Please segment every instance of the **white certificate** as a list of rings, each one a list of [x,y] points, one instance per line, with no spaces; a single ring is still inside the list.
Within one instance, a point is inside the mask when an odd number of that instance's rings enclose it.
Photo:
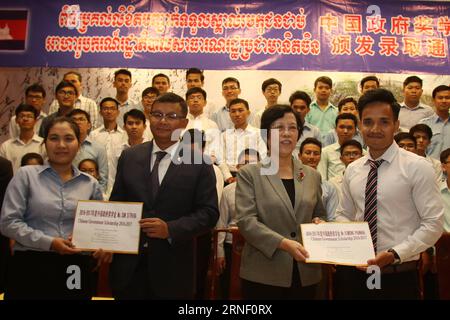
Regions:
[[[375,259],[374,249],[370,232],[367,222],[351,222],[349,223],[337,223],[301,224],[301,232],[303,241],[303,245],[309,254],[309,258],[305,260],[308,263],[318,263],[344,265],[366,266],[369,259]]]
[[[117,253],[137,254],[139,249],[140,226],[139,224],[142,214],[143,203],[110,202],[106,201],[91,201],[79,200],[77,207],[73,232],[72,241],[76,248],[88,251],[93,251],[100,249]]]

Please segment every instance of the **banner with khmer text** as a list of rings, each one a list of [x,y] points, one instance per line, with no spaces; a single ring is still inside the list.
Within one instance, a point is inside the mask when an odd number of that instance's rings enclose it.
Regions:
[[[182,69],[195,66],[206,69],[320,70],[366,72],[411,72],[447,74],[450,69],[449,47],[450,31],[450,2],[324,0],[310,1],[299,0],[219,1],[191,0],[129,0],[103,1],[81,0],[11,0],[0,3],[0,66],[8,67],[29,66],[80,67],[117,67]]]

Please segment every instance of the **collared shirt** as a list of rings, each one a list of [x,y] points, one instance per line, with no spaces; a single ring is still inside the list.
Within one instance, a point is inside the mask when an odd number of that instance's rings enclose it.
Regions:
[[[322,134],[326,133],[335,128],[335,121],[338,114],[338,108],[330,103],[328,105],[323,111],[316,102],[318,101],[313,101],[310,105],[310,110],[306,116],[305,121],[314,125],[317,126]]]
[[[44,145],[42,143],[44,139],[35,134],[32,138],[28,143],[24,143],[20,138],[16,138],[10,139],[4,142],[0,147],[0,156],[1,156],[7,159],[12,162],[14,173],[20,168],[21,164],[21,160],[24,155],[28,153],[37,153],[43,156],[45,160],[46,154]]]
[[[122,152],[127,149],[131,147],[127,139],[127,135],[125,135],[125,140],[124,140],[118,145],[113,149],[113,153],[111,157],[111,166],[108,167],[108,172],[109,174],[112,178],[112,182],[110,185],[108,181],[108,187],[106,193],[108,197],[108,199],[114,185],[117,169],[118,161]],[[144,134],[142,143],[148,142],[149,141]]]
[[[444,217],[444,228],[445,232],[450,232],[450,191],[447,184],[447,181],[442,181],[440,187],[441,195],[443,202],[445,210]]]
[[[186,116],[189,121],[186,127],[186,130],[193,129],[201,130],[206,132],[211,129],[216,130],[218,130],[218,127],[216,123],[208,118],[206,114],[200,114],[199,116],[195,117],[191,114],[190,113]]]
[[[261,108],[263,109],[259,109],[255,112],[252,112],[249,119],[249,124],[257,128],[260,128],[261,126],[261,119],[262,115],[266,109],[267,108]]]
[[[153,169],[153,167],[156,160],[156,153],[160,151],[164,151],[167,153],[161,160],[159,164],[158,171],[158,176],[160,184],[161,184],[166,174],[172,160],[175,156],[179,156],[176,153],[181,142],[177,142],[164,150],[160,149],[160,148],[155,141],[154,139],[153,141],[153,145],[151,159],[151,172]]]
[[[106,130],[103,124],[102,126],[98,128],[91,132],[89,136],[91,141],[97,143],[98,145],[105,146],[108,162],[108,180],[106,194],[111,191],[114,183],[116,171],[115,168],[115,162],[114,162],[116,155],[119,151],[118,150],[122,151],[121,147],[124,142],[127,138],[127,134],[118,124],[115,130]]]
[[[401,106],[399,115],[400,127],[404,128],[408,130],[413,126],[419,123],[419,121],[425,118],[432,116],[434,113],[433,109],[429,106],[421,103],[417,106],[411,110],[403,101],[400,105]]]
[[[314,138],[320,141],[321,141],[321,134],[319,128],[307,122],[305,122],[304,121],[302,134],[296,145],[296,146],[293,152],[293,155],[297,160],[301,144],[306,138]]]
[[[341,175],[345,169],[345,165],[340,159],[341,154],[340,153],[340,143],[334,143],[322,149],[321,158],[317,170],[321,175],[323,180],[328,180],[336,176]]]
[[[337,207],[339,203],[339,200],[337,192],[333,184],[332,184],[328,181],[322,181],[321,185],[322,191],[322,201],[326,210],[327,214],[327,221],[334,221],[335,219],[335,214]]]
[[[90,121],[92,125],[93,128],[96,128],[100,126],[99,121],[99,110],[95,101],[82,95],[80,95],[76,100],[74,104],[74,109],[81,109],[89,113],[90,117]],[[49,114],[51,114],[57,112],[59,108],[59,104],[57,100],[55,98],[51,104],[49,108]]]
[[[2,209],[0,220],[0,230],[5,236],[15,240],[14,250],[24,250],[49,251],[54,238],[58,237],[66,239],[72,234],[76,209],[78,200],[103,200],[102,193],[98,183],[93,177],[81,172],[73,166],[73,177],[68,181],[62,182],[58,174],[48,165],[42,166],[27,166],[19,169],[8,186]]]
[[[144,110],[140,107],[138,102],[132,99],[129,99],[123,103],[119,104],[119,114],[116,120],[117,124],[122,128],[124,127],[124,122],[123,120],[124,114],[132,109],[137,109],[142,111]],[[102,117],[98,117],[97,123],[96,127],[99,127],[104,124],[103,119]]]
[[[378,169],[377,196],[377,247],[379,252],[392,248],[397,252],[402,262],[419,259],[419,254],[435,244],[441,235],[443,229],[444,209],[439,193],[439,189],[435,179],[433,169],[425,159],[400,148],[394,141],[392,144],[379,159],[372,159],[369,153],[349,165],[345,171],[343,187],[343,200],[338,207],[336,221],[364,221],[365,195],[365,188],[370,167],[369,160],[384,160]]]
[[[442,166],[441,165],[440,161],[437,160],[429,156],[426,156],[425,159],[426,160],[431,164],[433,168],[435,173],[435,177],[438,184],[440,184],[443,178]]]
[[[73,161],[73,165],[77,167],[82,160],[87,159],[91,159],[96,161],[98,166],[99,172],[99,181],[101,188],[102,186],[103,191],[107,191],[108,173],[108,159],[105,147],[102,145],[92,141],[88,136],[81,144],[78,152]]]
[[[338,142],[338,137],[335,129],[334,129],[322,136],[322,147],[326,147],[327,146],[335,143]],[[360,129],[356,129],[356,132],[352,139],[357,141],[362,145],[360,146],[364,147],[364,143],[363,138],[359,130]]]
[[[248,124],[245,130],[239,129],[229,129],[221,133],[220,137],[212,143],[210,147],[205,150],[205,154],[216,158],[225,180],[231,177],[230,171],[237,171],[238,158],[242,151],[248,148],[258,151],[260,155],[260,159],[264,159],[267,154],[267,147],[261,137],[260,130]],[[227,164],[228,170],[226,168],[223,164]]]
[[[9,134],[10,138],[15,138],[19,137],[20,133],[20,128],[16,122],[16,116],[13,116],[10,121],[9,126]],[[34,131],[35,133],[39,133],[39,132],[43,119],[47,117],[48,116],[45,112],[40,112],[39,116],[37,117],[36,122],[34,127]]]
[[[337,192],[339,200],[339,203],[342,202],[343,195],[342,192],[342,186],[344,178],[345,170],[342,175],[340,175],[336,176],[329,180],[329,181],[335,188]]]
[[[220,214],[219,219],[217,223],[217,228],[228,228],[233,225],[236,226],[236,218],[235,199],[236,183],[231,183],[224,188],[220,202],[219,208]],[[225,241],[230,244],[232,243],[232,233],[220,232],[218,235],[218,244],[217,253],[218,257],[225,257],[223,245]]]
[[[229,113],[229,109],[225,106],[223,106],[223,107],[219,109],[211,115],[211,120],[213,120],[217,125],[220,131],[225,131],[225,130],[234,128],[234,124],[231,120]]]
[[[444,150],[450,147],[450,117],[444,122],[437,114],[433,114],[433,115],[420,121],[420,122],[429,126],[432,130],[433,134],[430,145],[427,150],[427,155],[428,155],[436,159],[440,159],[440,153]]]

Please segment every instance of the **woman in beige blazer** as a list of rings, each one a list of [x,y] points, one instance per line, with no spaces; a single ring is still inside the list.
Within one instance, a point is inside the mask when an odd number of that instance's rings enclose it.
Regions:
[[[314,299],[317,284],[321,281],[321,266],[316,264],[303,263],[308,254],[301,243],[300,224],[304,223],[319,222],[327,216],[321,200],[321,179],[318,173],[291,156],[303,127],[299,115],[286,105],[277,105],[266,110],[261,117],[262,136],[266,141],[270,155],[268,159],[257,164],[250,164],[243,167],[238,174],[236,193],[236,211],[239,229],[246,241],[242,254],[240,272],[244,299]],[[263,132],[267,132],[267,138]]]

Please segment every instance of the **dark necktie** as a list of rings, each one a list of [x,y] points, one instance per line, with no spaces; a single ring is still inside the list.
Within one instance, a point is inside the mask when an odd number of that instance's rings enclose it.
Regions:
[[[369,160],[370,165],[370,169],[367,180],[365,192],[365,202],[364,221],[367,221],[368,223],[374,247],[375,253],[377,252],[377,188],[378,168],[384,160],[372,161],[374,160]]]
[[[160,162],[162,159],[167,153],[163,151],[160,151],[156,152],[156,157],[151,174],[150,178],[151,180],[151,186],[153,201],[155,200],[160,185],[159,176],[159,166]]]

